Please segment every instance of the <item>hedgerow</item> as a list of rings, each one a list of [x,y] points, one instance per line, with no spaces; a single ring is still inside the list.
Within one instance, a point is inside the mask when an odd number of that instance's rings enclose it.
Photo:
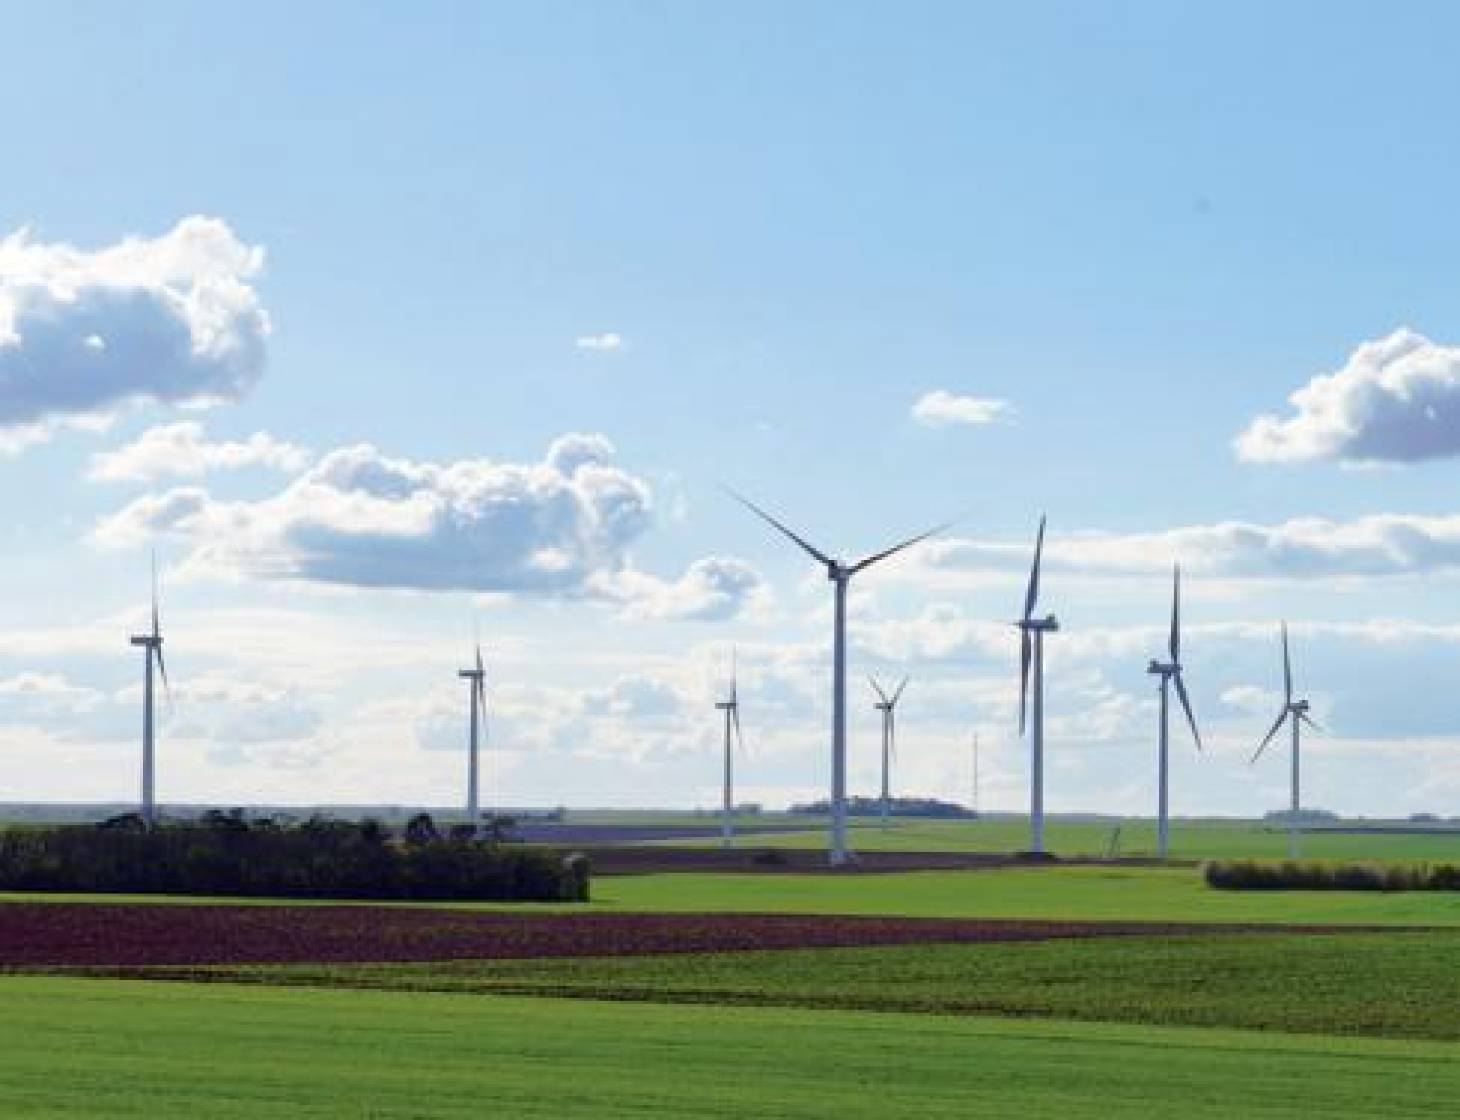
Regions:
[[[1208,886],[1223,889],[1284,890],[1408,891],[1460,890],[1460,866],[1449,864],[1386,864],[1238,860],[1207,862],[1202,869]]]

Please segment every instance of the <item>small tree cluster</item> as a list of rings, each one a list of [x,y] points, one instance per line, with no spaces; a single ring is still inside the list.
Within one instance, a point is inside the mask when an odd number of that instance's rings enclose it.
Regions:
[[[1289,889],[1310,890],[1387,891],[1460,890],[1460,866],[1449,864],[1340,864],[1316,862],[1240,860],[1207,862],[1202,870],[1208,886],[1224,889],[1277,890]]]

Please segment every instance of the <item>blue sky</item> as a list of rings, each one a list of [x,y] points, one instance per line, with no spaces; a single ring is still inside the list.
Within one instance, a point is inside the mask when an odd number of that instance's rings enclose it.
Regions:
[[[1310,801],[1356,813],[1449,812],[1460,789],[1460,723],[1444,693],[1460,662],[1459,355],[1454,208],[1460,152],[1448,126],[1460,88],[1448,51],[1460,19],[1444,5],[971,5],[418,5],[252,5],[237,12],[148,3],[124,12],[59,4],[17,15],[0,85],[9,114],[0,221],[0,472],[11,573],[0,634],[0,724],[14,743],[4,797],[123,799],[135,788],[136,659],[124,638],[145,609],[147,547],[161,551],[177,701],[158,764],[164,800],[456,800],[464,699],[452,674],[479,626],[497,681],[492,781],[516,803],[709,804],[715,792],[714,692],[732,641],[746,666],[747,794],[776,804],[825,786],[825,584],[716,488],[726,482],[756,497],[827,547],[858,553],[965,511],[950,540],[867,578],[854,603],[855,671],[910,671],[903,785],[951,797],[966,787],[966,734],[983,729],[990,804],[1023,805],[1024,755],[1013,735],[1011,618],[1037,514],[1051,515],[1049,601],[1069,630],[1051,643],[1051,807],[1143,811],[1149,806],[1153,692],[1142,668],[1156,647],[1171,560],[1188,565],[1191,683],[1213,750],[1178,767],[1177,811],[1251,813],[1282,801],[1282,765],[1242,763],[1271,716],[1278,617],[1293,621],[1301,675],[1332,734],[1313,743]],[[854,691],[853,781],[872,787],[876,713]]]

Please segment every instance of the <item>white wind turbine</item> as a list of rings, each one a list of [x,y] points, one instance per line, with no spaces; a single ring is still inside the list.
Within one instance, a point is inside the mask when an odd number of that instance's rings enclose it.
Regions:
[[[1294,700],[1292,676],[1287,627],[1285,622],[1280,626],[1283,652],[1284,698],[1282,710],[1250,760],[1254,764],[1265,750],[1285,721],[1291,720],[1291,799],[1289,821],[1289,858],[1297,858],[1298,852],[1300,797],[1300,725],[1305,723],[1316,730],[1321,730],[1309,714],[1310,703],[1307,699]]]
[[[171,696],[162,651],[163,639],[160,624],[156,559],[155,552],[152,559],[151,633],[131,636],[130,645],[144,648],[143,736],[142,745],[141,815],[145,826],[150,829],[156,824],[155,784],[155,732],[154,663],[161,678],[165,694],[170,704]]]
[[[895,712],[896,706],[908,682],[905,676],[895,691],[889,696],[875,678],[869,676],[869,682],[880,699],[873,705],[881,714],[882,733],[881,756],[881,827],[886,830],[889,826],[890,800],[890,762],[895,750]]]
[[[831,817],[828,852],[829,862],[834,866],[844,864],[849,857],[846,840],[846,713],[845,709],[846,629],[846,599],[848,585],[854,576],[882,560],[926,539],[948,527],[941,525],[851,564],[846,564],[820,551],[763,510],[742,496],[730,491],[731,496],[791,540],[826,568],[827,577],[834,587],[834,635],[833,639]]]
[[[738,745],[742,752],[744,748],[740,725],[735,656],[732,650],[732,658],[729,696],[728,700],[716,702],[715,707],[724,713],[723,806],[722,833],[722,844],[726,849],[733,845],[734,800],[733,787],[733,745]]]
[[[468,820],[474,835],[480,823],[479,802],[479,759],[480,737],[485,725],[486,709],[485,672],[479,641],[476,646],[474,667],[458,670],[458,677],[469,681],[469,727],[466,811]]]
[[[1169,848],[1169,767],[1168,763],[1169,731],[1169,688],[1174,683],[1178,699],[1183,709],[1198,751],[1202,749],[1200,736],[1182,676],[1183,668],[1180,662],[1180,568],[1176,566],[1173,573],[1173,599],[1168,647],[1169,661],[1164,663],[1154,659],[1149,662],[1147,672],[1160,677],[1160,707],[1158,745],[1158,854],[1163,859],[1167,857]]]
[[[1046,519],[1041,516],[1034,555],[1025,599],[1023,617],[1013,624],[1021,631],[1021,669],[1020,736],[1024,735],[1028,721],[1031,730],[1031,851],[1037,854],[1044,853],[1043,765],[1043,635],[1059,630],[1058,621],[1052,613],[1041,619],[1032,616],[1038,600],[1041,561]],[[1026,721],[1030,689],[1031,668],[1033,677],[1032,720]]]

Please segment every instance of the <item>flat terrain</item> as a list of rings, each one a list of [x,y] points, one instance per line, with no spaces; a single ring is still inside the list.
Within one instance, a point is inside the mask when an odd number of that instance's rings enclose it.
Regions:
[[[895,819],[886,831],[870,818],[855,821],[850,846],[859,851],[1010,853],[1029,847],[1029,825],[1025,819],[1003,817],[977,820]],[[1302,835],[1301,852],[1305,858],[1359,860],[1409,860],[1460,861],[1460,830],[1396,832],[1389,825],[1362,831],[1313,830]],[[1244,858],[1286,858],[1287,833],[1256,821],[1173,821],[1170,856],[1175,859]],[[1109,853],[1114,830],[1119,827],[1118,853],[1123,856],[1154,857],[1157,851],[1155,823],[1147,818],[1118,821],[1072,821],[1056,819],[1046,821],[1046,842],[1049,850],[1068,857],[1103,857]],[[745,848],[825,849],[826,831],[822,822],[798,831],[744,837]],[[717,839],[704,838],[676,842],[709,847],[718,844]],[[754,819],[760,825],[780,823],[774,814]],[[600,826],[612,823],[606,815],[595,817]]]
[[[394,903],[393,907],[515,913],[592,912],[733,913],[803,913],[953,918],[1307,925],[1460,926],[1460,892],[1219,891],[1206,887],[1197,869],[1097,866],[1020,867],[973,871],[942,871],[872,874],[783,874],[675,873],[603,877],[593,880],[591,903]],[[230,900],[157,896],[122,896],[0,893],[0,902],[60,902],[200,905],[225,901],[241,906],[274,905],[268,900]],[[334,903],[290,902],[301,908]]]
[[[773,914],[487,913],[439,907],[367,906],[215,905],[170,906],[106,903],[0,903],[0,967],[201,964],[250,962],[431,961],[845,946],[941,942],[1022,941],[1187,932],[1203,927],[1141,923],[1068,923],[908,917]]]
[[[1324,1034],[1460,1039],[1460,932],[1336,934],[1298,939],[1288,934],[991,940],[971,943],[699,954],[390,964],[268,965],[148,970],[153,976],[412,991],[441,991],[672,1002],[1057,1017],[1146,1024],[1219,1026]]]
[[[827,1117],[883,1120],[891,1111],[922,1117],[1147,1118],[1165,1113],[1195,1118],[1426,1117],[1449,1115],[1460,1092],[1460,1047],[1452,1043],[1353,1039],[1216,1030],[791,1009],[661,1006],[423,993],[332,991],[29,977],[0,980],[0,1112],[9,1117],[479,1117],[550,1118]]]

